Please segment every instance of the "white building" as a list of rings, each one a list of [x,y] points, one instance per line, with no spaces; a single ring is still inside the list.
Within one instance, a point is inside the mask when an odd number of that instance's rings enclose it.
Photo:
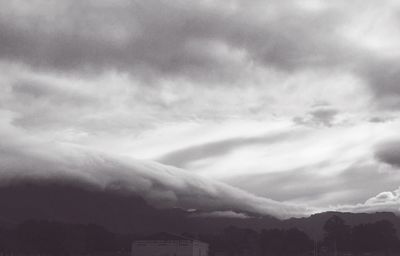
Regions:
[[[197,240],[173,234],[165,233],[158,233],[141,240],[137,240],[133,242],[131,256],[208,256],[208,244]]]

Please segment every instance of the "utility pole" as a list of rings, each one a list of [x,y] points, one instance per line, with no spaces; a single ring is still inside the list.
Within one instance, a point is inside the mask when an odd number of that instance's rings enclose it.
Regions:
[[[318,244],[317,240],[314,240],[314,256],[318,256]]]
[[[334,256],[337,256],[337,242],[335,238],[334,247]]]

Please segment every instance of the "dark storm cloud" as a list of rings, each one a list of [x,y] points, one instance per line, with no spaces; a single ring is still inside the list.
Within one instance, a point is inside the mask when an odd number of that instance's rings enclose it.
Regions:
[[[21,14],[10,5],[4,4],[3,9],[4,14],[0,21],[0,55],[10,60],[19,60],[31,65],[63,70],[89,70],[118,69],[135,73],[152,73],[202,77],[198,75],[218,76],[222,75],[226,79],[235,74],[236,69],[234,65],[219,55],[218,50],[219,43],[226,47],[244,51],[251,60],[267,66],[271,65],[286,70],[302,68],[306,65],[318,65],[338,62],[338,55],[345,56],[339,48],[343,46],[328,33],[340,20],[335,17],[334,10],[330,12],[306,13],[284,1],[280,3],[271,3],[262,5],[266,12],[277,10],[270,18],[259,20],[247,15],[250,11],[244,4],[240,6],[241,10],[232,12],[222,3],[216,8],[206,7],[200,4],[150,0],[152,1],[137,1],[105,6],[94,1],[64,2],[51,7],[45,13],[37,10],[41,7],[31,5],[32,12]]]
[[[11,62],[20,61],[36,68],[40,67],[59,72],[97,73],[112,70],[127,72],[149,84],[163,78],[183,78],[197,81],[216,80],[218,85],[233,84],[248,67],[274,68],[289,74],[296,71],[307,69],[335,69],[355,74],[368,84],[382,107],[399,107],[399,60],[395,58],[384,58],[375,55],[340,36],[340,29],[348,26],[360,6],[356,3],[341,2],[329,4],[317,11],[308,11],[300,4],[290,1],[276,1],[266,2],[254,1],[250,4],[239,1],[232,1],[237,5],[237,9],[228,7],[230,3],[215,1],[213,6],[208,6],[202,2],[190,2],[154,0],[144,1],[84,1],[76,2],[61,1],[54,5],[44,2],[40,4],[25,4],[22,9],[14,4],[3,3],[0,18],[0,57]]]
[[[211,7],[201,2],[189,2],[156,0],[142,1],[60,1],[55,4],[49,4],[44,1],[37,5],[27,3],[21,6],[9,3],[3,3],[0,18],[0,57],[12,62],[19,61],[32,66],[64,72],[97,73],[109,70],[120,70],[145,79],[146,85],[165,77],[181,77],[191,80],[203,80],[216,79],[219,85],[230,84],[238,78],[247,67],[274,68],[289,73],[300,70],[328,68],[353,73],[368,83],[372,91],[383,107],[399,107],[399,58],[385,58],[375,55],[342,37],[339,30],[348,26],[360,6],[356,3],[338,2],[326,4],[317,11],[308,11],[295,1],[254,1],[250,4],[239,1],[232,1],[237,5],[237,9],[229,8],[229,3],[216,1]],[[232,55],[238,58],[232,60]]]
[[[397,139],[398,140],[388,141],[377,146],[376,150],[375,151],[375,157],[380,161],[398,168],[400,167],[400,141]]]
[[[154,72],[169,73],[185,72],[185,69],[201,69],[203,65],[213,65],[213,60],[186,50],[185,44],[193,38],[201,37],[202,29],[208,30],[215,19],[219,19],[216,13],[207,13],[201,14],[196,7],[187,12],[189,7],[184,5],[178,6],[161,1],[131,2],[118,7],[109,6],[105,7],[90,1],[84,1],[77,3],[55,6],[57,13],[61,13],[60,17],[55,19],[53,23],[46,19],[45,14],[34,14],[23,17],[8,15],[1,20],[0,31],[2,35],[0,42],[0,55],[11,60],[17,59],[32,65],[37,65],[52,69],[69,70],[89,70],[118,69],[133,72],[143,69],[153,70]],[[18,17],[29,23],[35,23],[31,26],[23,27],[16,25]],[[58,18],[60,23],[66,23],[65,26],[57,24]],[[51,17],[56,14],[48,13]]]
[[[171,152],[157,159],[157,161],[162,163],[180,167],[183,168],[188,164],[197,160],[223,156],[238,148],[247,146],[271,144],[276,143],[290,139],[297,138],[303,132],[299,131],[283,132],[275,134],[271,134],[254,137],[238,138],[233,138],[196,145],[185,148]]]

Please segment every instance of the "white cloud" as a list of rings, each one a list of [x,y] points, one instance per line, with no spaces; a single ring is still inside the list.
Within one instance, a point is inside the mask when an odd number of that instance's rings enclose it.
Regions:
[[[400,214],[400,189],[393,190],[395,191],[390,191],[382,192],[375,196],[367,200],[363,203],[352,205],[339,206],[336,210],[354,212],[373,212],[382,211],[393,212],[396,214]]]
[[[196,213],[192,214],[192,217],[205,217],[222,218],[235,218],[244,219],[249,218],[249,216],[243,213],[239,213],[232,211],[213,211],[215,212],[200,213]]]

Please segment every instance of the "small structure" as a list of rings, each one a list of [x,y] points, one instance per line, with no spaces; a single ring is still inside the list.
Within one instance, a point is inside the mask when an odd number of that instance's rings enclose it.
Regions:
[[[137,240],[133,242],[132,247],[131,256],[208,256],[208,244],[194,239],[174,234],[166,233],[158,233],[141,240]]]

